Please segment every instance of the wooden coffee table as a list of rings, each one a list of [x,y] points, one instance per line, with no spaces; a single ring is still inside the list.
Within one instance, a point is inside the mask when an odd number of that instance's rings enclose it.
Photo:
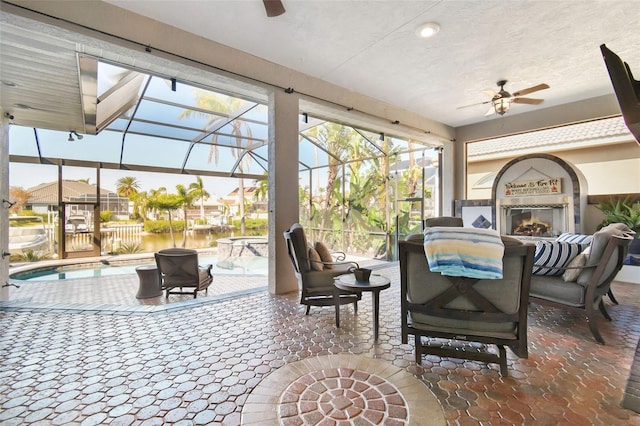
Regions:
[[[375,274],[371,274],[369,281],[363,282],[356,280],[353,273],[341,275],[336,277],[334,282],[335,290],[334,298],[336,302],[335,306],[336,312],[336,326],[340,328],[340,316],[339,290],[349,291],[355,293],[372,292],[373,307],[374,339],[377,340],[379,333],[379,292],[390,287],[390,280],[386,277]]]

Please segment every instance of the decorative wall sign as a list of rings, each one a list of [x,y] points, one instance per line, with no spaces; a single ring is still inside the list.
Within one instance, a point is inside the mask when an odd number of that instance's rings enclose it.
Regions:
[[[530,181],[517,181],[505,183],[504,194],[506,196],[527,196],[551,194],[562,194],[561,183],[561,178],[544,178]]]

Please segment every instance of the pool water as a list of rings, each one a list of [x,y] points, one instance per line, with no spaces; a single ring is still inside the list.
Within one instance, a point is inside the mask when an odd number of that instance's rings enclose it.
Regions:
[[[82,268],[82,265],[64,266],[37,269],[20,272],[11,275],[10,279],[26,281],[52,281],[79,278],[84,278],[101,277],[136,273],[135,268],[144,265],[155,265],[155,262],[148,260],[128,264],[108,265],[98,265],[92,264]],[[219,265],[216,257],[205,257],[199,258],[199,264],[204,265],[213,264],[212,274],[217,275],[267,275],[268,271],[268,257],[254,256],[256,257],[242,257],[231,260],[227,260]]]

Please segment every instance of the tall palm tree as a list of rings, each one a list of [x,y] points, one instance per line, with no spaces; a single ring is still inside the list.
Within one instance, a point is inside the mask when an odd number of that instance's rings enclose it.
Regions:
[[[236,147],[232,152],[234,159],[239,159],[242,155],[242,160],[238,165],[238,172],[242,174],[248,158],[244,155],[243,142],[251,138],[253,133],[249,125],[235,116],[246,102],[241,99],[202,90],[195,89],[196,105],[199,111],[189,109],[182,112],[178,118],[197,116],[208,118],[203,130],[210,138],[210,147],[208,161],[214,160],[217,165],[219,158],[219,154],[217,142],[220,134],[211,132],[229,123],[231,127],[231,134],[236,143]],[[241,176],[238,180],[239,194],[238,193],[241,224],[241,234],[245,235],[244,198],[244,183]],[[211,113],[200,112],[203,110],[213,112]],[[221,118],[220,114],[225,114]]]
[[[141,185],[137,178],[132,176],[126,176],[121,178],[116,181],[116,191],[119,196],[124,197],[134,202],[134,216],[141,217],[140,207],[140,203],[135,201],[139,199],[138,195]]]
[[[203,179],[199,176],[196,177],[196,182],[189,184],[189,191],[193,198],[193,201],[200,201],[200,218],[204,220],[204,201],[210,197],[210,195],[204,188]]]
[[[135,177],[131,176],[126,176],[121,178],[116,181],[116,191],[119,196],[125,197],[131,199],[130,197],[135,194],[137,194],[141,187],[139,180]]]

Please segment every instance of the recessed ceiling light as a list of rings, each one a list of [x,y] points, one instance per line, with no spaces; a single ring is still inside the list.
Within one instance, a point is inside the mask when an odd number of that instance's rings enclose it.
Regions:
[[[1,81],[2,85],[9,87],[16,87],[19,86],[15,83],[10,81],[2,80]]]
[[[437,23],[433,22],[429,22],[424,24],[423,24],[416,29],[416,35],[421,38],[428,38],[433,36],[439,32],[440,27]]]

